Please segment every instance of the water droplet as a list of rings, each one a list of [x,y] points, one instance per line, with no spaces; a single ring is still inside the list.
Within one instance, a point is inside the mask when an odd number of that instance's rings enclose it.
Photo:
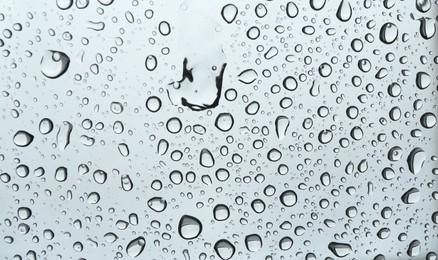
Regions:
[[[310,0],[309,2],[312,9],[316,10],[314,11],[318,11],[320,10],[325,6],[326,0]]]
[[[259,251],[262,247],[262,240],[260,236],[256,234],[252,234],[245,237],[245,243],[247,250],[251,252],[255,252]]]
[[[416,84],[419,89],[426,89],[431,83],[431,79],[429,74],[425,72],[418,72],[416,76]]]
[[[224,132],[230,131],[234,124],[234,120],[233,116],[229,113],[219,113],[217,117],[215,122],[215,126],[220,130],[223,132]]]
[[[291,238],[287,236],[285,237],[283,237],[279,242],[279,247],[280,249],[285,251],[290,249],[292,247],[293,243],[293,242],[292,238]]]
[[[298,85],[298,83],[296,79],[292,76],[287,76],[283,81],[283,86],[286,90],[293,91],[297,89]]]
[[[17,213],[18,217],[22,220],[26,220],[30,218],[32,214],[32,212],[30,208],[26,207],[20,207],[19,209],[18,207]]]
[[[420,119],[420,122],[423,127],[429,129],[435,126],[437,122],[437,118],[436,117],[433,113],[429,112],[423,114]]]
[[[149,207],[156,212],[161,212],[165,210],[167,206],[167,201],[161,197],[154,197],[150,199],[147,204],[148,204]]]
[[[351,18],[352,14],[352,10],[349,0],[342,0],[338,8],[336,15],[339,20],[343,22],[347,22]]]
[[[40,64],[40,68],[42,73],[47,77],[51,79],[53,79],[57,78],[61,76],[66,72],[68,68],[70,63],[70,59],[65,53],[58,51],[50,50],[46,50],[43,54]]]
[[[178,225],[178,231],[181,237],[188,240],[197,238],[201,233],[203,227],[201,222],[196,218],[192,216],[186,215],[185,215],[181,217],[181,218]]]
[[[130,241],[126,247],[126,253],[132,258],[138,257],[143,251],[145,247],[146,243],[146,241],[144,237],[140,236]]]
[[[280,140],[284,139],[286,135],[287,131],[288,128],[290,123],[289,118],[288,118],[285,116],[278,116],[276,119],[275,123],[276,129],[277,138]]]
[[[420,191],[416,188],[411,188],[402,195],[401,200],[406,204],[413,204],[417,203],[420,199]]]
[[[55,172],[55,179],[59,182],[63,182],[67,179],[68,175],[67,168],[65,167],[58,167]]]
[[[70,8],[73,4],[73,0],[57,0],[56,3],[59,9],[60,8],[62,10],[66,10]]]
[[[286,6],[286,12],[287,16],[291,18],[295,18],[298,15],[299,11],[299,10],[295,3],[291,1],[292,2],[288,2]]]
[[[295,192],[291,190],[286,190],[288,191],[284,191],[280,196],[280,200],[283,205],[287,207],[291,207],[295,205],[296,204],[298,200],[296,192]]]
[[[106,182],[107,178],[107,173],[105,171],[101,170],[97,170],[93,173],[93,177],[96,183],[100,184],[104,184]]]
[[[146,107],[149,111],[154,113],[160,110],[162,103],[160,99],[159,98],[155,96],[150,96],[146,101]]]
[[[213,212],[214,219],[218,221],[223,221],[229,218],[230,214],[229,208],[225,205],[223,204],[219,204],[214,207]]]
[[[419,255],[421,251],[420,241],[418,240],[413,240],[409,245],[407,250],[407,254],[411,257],[414,257]]]
[[[237,15],[238,11],[237,7],[235,5],[231,4],[226,4],[222,9],[221,14],[223,19],[229,24],[231,24],[235,19]]]
[[[33,142],[34,136],[27,132],[26,131],[20,130],[21,131],[17,131],[13,138],[13,141],[15,145],[21,147],[25,147],[29,145]]]
[[[145,66],[148,71],[152,71],[155,70],[158,64],[157,59],[154,55],[148,55],[146,58],[145,62]]]
[[[72,130],[73,127],[72,124],[66,121],[64,121],[60,127],[58,132],[57,135],[57,142],[58,148],[62,151],[64,151],[70,143],[70,137]]]
[[[351,246],[349,244],[343,243],[332,242],[330,243],[329,243],[328,247],[331,252],[338,257],[344,257],[350,254],[352,250]]]
[[[258,75],[256,71],[252,69],[248,69],[243,71],[238,75],[238,80],[243,83],[247,84],[251,84],[252,83],[256,80]]]
[[[409,169],[413,174],[417,174],[420,173],[426,159],[426,154],[424,150],[418,147],[417,147],[412,150],[407,159]]]
[[[132,180],[130,179],[129,175],[125,174],[124,173],[121,177],[121,185],[123,190],[128,191],[132,190],[133,186]]]
[[[383,43],[387,44],[391,44],[392,43],[397,39],[398,35],[398,29],[396,25],[390,22],[386,22],[381,28],[380,33],[380,39]]]
[[[200,163],[203,167],[210,168],[214,166],[215,162],[214,158],[210,151],[209,150],[204,148],[204,149],[201,150],[200,155]]]
[[[214,249],[217,255],[223,260],[231,259],[233,256],[235,252],[235,248],[233,244],[231,244],[228,240],[222,239],[218,241],[217,241],[214,246]]]
[[[49,133],[53,130],[53,124],[51,120],[47,118],[45,118],[41,120],[39,126],[39,130],[41,134],[45,135]]]

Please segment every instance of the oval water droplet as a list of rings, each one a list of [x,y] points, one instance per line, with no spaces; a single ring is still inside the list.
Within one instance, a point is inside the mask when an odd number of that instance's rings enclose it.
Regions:
[[[65,53],[58,51],[50,50],[46,50],[43,54],[40,64],[40,69],[43,74],[47,77],[51,79],[55,79],[61,76],[66,72],[68,68],[70,63],[70,59]]]
[[[215,123],[215,125],[220,131],[225,132],[230,131],[234,124],[234,119],[232,115],[229,113],[220,113],[217,117]]]
[[[21,147],[25,147],[29,145],[33,142],[34,136],[27,132],[22,130],[18,130],[20,131],[17,131],[13,138],[13,141],[16,146]]]
[[[407,159],[409,169],[413,174],[417,174],[420,173],[420,172],[423,167],[424,163],[426,159],[426,154],[424,150],[418,147],[417,147],[412,150]]]
[[[333,242],[329,243],[328,247],[331,252],[338,257],[344,257],[348,255],[352,252],[352,249],[350,245],[345,243],[342,243]]]
[[[156,212],[161,212],[165,210],[167,206],[167,201],[161,197],[154,197],[150,199],[147,204],[148,204],[149,208],[150,208]]]
[[[45,135],[49,133],[53,130],[53,123],[49,118],[45,118],[41,120],[39,126],[39,130],[41,134]]]
[[[243,71],[238,75],[238,80],[243,83],[248,84],[250,84],[256,80],[258,75],[256,71],[252,69],[248,69]]]
[[[295,18],[298,15],[299,11],[299,10],[295,3],[291,1],[292,2],[288,2],[286,6],[286,12],[287,16],[291,18]]]
[[[390,22],[386,22],[381,28],[380,33],[380,39],[383,43],[388,44],[394,43],[398,36],[398,29],[396,25]]]
[[[155,70],[158,64],[157,58],[153,55],[148,55],[145,60],[145,66],[148,71],[152,71]]]
[[[138,257],[143,251],[145,247],[146,243],[146,241],[144,237],[140,236],[130,241],[126,247],[126,253],[132,258]]]

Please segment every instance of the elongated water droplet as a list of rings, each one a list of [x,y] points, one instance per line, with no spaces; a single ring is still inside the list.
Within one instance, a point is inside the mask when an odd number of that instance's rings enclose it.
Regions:
[[[143,251],[145,247],[146,243],[146,241],[144,237],[141,236],[137,238],[130,241],[126,247],[126,253],[132,258],[138,257]]]
[[[69,144],[70,142],[70,137],[72,130],[73,127],[72,124],[66,121],[64,121],[60,127],[58,132],[57,135],[57,142],[58,148],[62,151],[64,151]]]

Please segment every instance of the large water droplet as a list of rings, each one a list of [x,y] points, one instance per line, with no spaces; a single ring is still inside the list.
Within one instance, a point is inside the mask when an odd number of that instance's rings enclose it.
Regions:
[[[231,259],[233,256],[235,252],[235,248],[233,244],[231,244],[228,240],[222,239],[218,241],[217,241],[214,246],[214,249],[216,253],[220,258],[224,260]]]
[[[392,43],[397,39],[398,35],[398,29],[396,25],[390,22],[386,22],[381,28],[380,33],[380,39],[383,43],[387,44],[391,44]]]
[[[262,240],[260,236],[256,234],[252,234],[245,237],[245,244],[248,251],[252,252],[256,252],[260,250],[262,246]]]
[[[332,253],[336,255],[338,257],[344,257],[350,254],[352,250],[351,246],[349,244],[343,243],[342,243],[333,242],[329,243],[328,247]]]
[[[413,174],[417,174],[420,173],[426,159],[426,154],[424,150],[418,147],[417,147],[412,150],[407,159],[409,169]]]
[[[17,131],[13,138],[13,141],[15,145],[21,147],[25,147],[29,145],[33,142],[34,136],[27,132],[26,131],[20,130],[21,131]]]
[[[202,231],[202,227],[203,229],[202,223],[196,218],[192,216],[187,215],[183,215],[185,216],[182,216],[179,222],[178,229],[178,231],[181,237],[188,240],[197,238],[200,234]]]
[[[67,70],[69,66],[70,62],[70,61],[69,57],[64,53],[59,51],[50,50],[46,50],[43,54],[40,64],[40,69],[43,74],[47,77],[53,79],[57,78],[64,74]]]
[[[411,188],[402,195],[401,200],[406,204],[413,204],[417,203],[420,199],[420,191],[416,188]]]
[[[237,15],[238,11],[237,7],[235,5],[231,4],[226,4],[222,9],[221,14],[223,19],[229,24],[231,24],[235,19]]]
[[[339,20],[343,22],[346,22],[351,18],[352,14],[352,10],[349,0],[342,0],[338,8],[336,15]]]
[[[129,242],[127,246],[126,247],[126,253],[132,258],[134,258],[140,255],[143,251],[145,247],[146,243],[146,241],[144,237],[140,236],[141,237],[138,237]]]

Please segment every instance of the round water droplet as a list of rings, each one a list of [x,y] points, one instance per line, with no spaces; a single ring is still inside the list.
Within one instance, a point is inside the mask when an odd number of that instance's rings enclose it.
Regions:
[[[287,76],[283,81],[283,86],[286,90],[293,91],[297,89],[298,85],[298,83],[296,79],[292,76]]]
[[[214,249],[216,253],[221,259],[226,260],[231,259],[233,256],[235,252],[235,248],[233,244],[231,244],[228,240],[222,239],[218,241],[217,241],[214,246]]]
[[[15,145],[21,147],[25,147],[29,145],[33,142],[34,136],[27,132],[26,131],[20,130],[21,131],[17,131],[13,138],[13,141]]]
[[[287,236],[285,237],[283,237],[279,242],[279,247],[280,249],[286,251],[284,250],[288,250],[292,247],[293,243],[293,239]]]
[[[225,205],[223,204],[219,204],[214,207],[213,212],[214,219],[218,221],[223,221],[229,218],[230,214],[229,208]]]
[[[70,8],[73,4],[73,0],[57,0],[56,3],[59,9],[60,8],[62,10],[66,10]]]
[[[119,114],[123,112],[123,105],[119,102],[117,102],[113,101],[110,106],[111,111],[115,114]]]
[[[215,126],[221,131],[225,132],[230,131],[234,124],[234,119],[232,115],[229,113],[220,113],[217,117],[215,122]]]
[[[245,237],[245,243],[247,250],[251,252],[255,252],[259,251],[262,247],[262,240],[260,236],[256,234],[252,234]]]
[[[159,98],[155,96],[150,96],[146,101],[146,107],[149,111],[154,113],[160,110],[162,103],[160,99]]]
[[[235,19],[237,15],[238,11],[237,7],[235,5],[231,4],[226,4],[222,9],[221,13],[222,17],[228,24],[232,23]]]
[[[18,217],[22,220],[26,220],[30,218],[32,214],[32,212],[30,208],[26,207],[20,207],[19,209],[18,207],[17,213]]]
[[[104,184],[106,182],[107,178],[107,173],[105,171],[101,170],[97,170],[93,173],[93,177],[96,182],[96,183],[100,184]]]
[[[201,233],[203,227],[201,222],[196,218],[192,216],[187,215],[183,215],[185,216],[182,216],[179,222],[178,229],[178,231],[181,237],[188,240],[197,238]]]
[[[297,202],[298,201],[296,192],[295,192],[291,190],[286,190],[288,191],[284,191],[280,196],[280,200],[283,205],[287,207],[291,207],[295,205]]]
[[[67,70],[69,66],[70,62],[70,58],[64,53],[59,51],[49,50],[44,52],[43,56],[40,63],[40,69],[43,74],[47,77],[51,79],[54,79],[59,77],[63,75]]]
[[[167,129],[170,133],[175,134],[179,133],[182,128],[182,124],[179,118],[174,117],[172,118],[171,118],[167,121],[166,126]]]
[[[435,126],[437,122],[437,118],[436,117],[433,113],[429,112],[423,114],[420,119],[420,122],[423,127],[429,129]]]

